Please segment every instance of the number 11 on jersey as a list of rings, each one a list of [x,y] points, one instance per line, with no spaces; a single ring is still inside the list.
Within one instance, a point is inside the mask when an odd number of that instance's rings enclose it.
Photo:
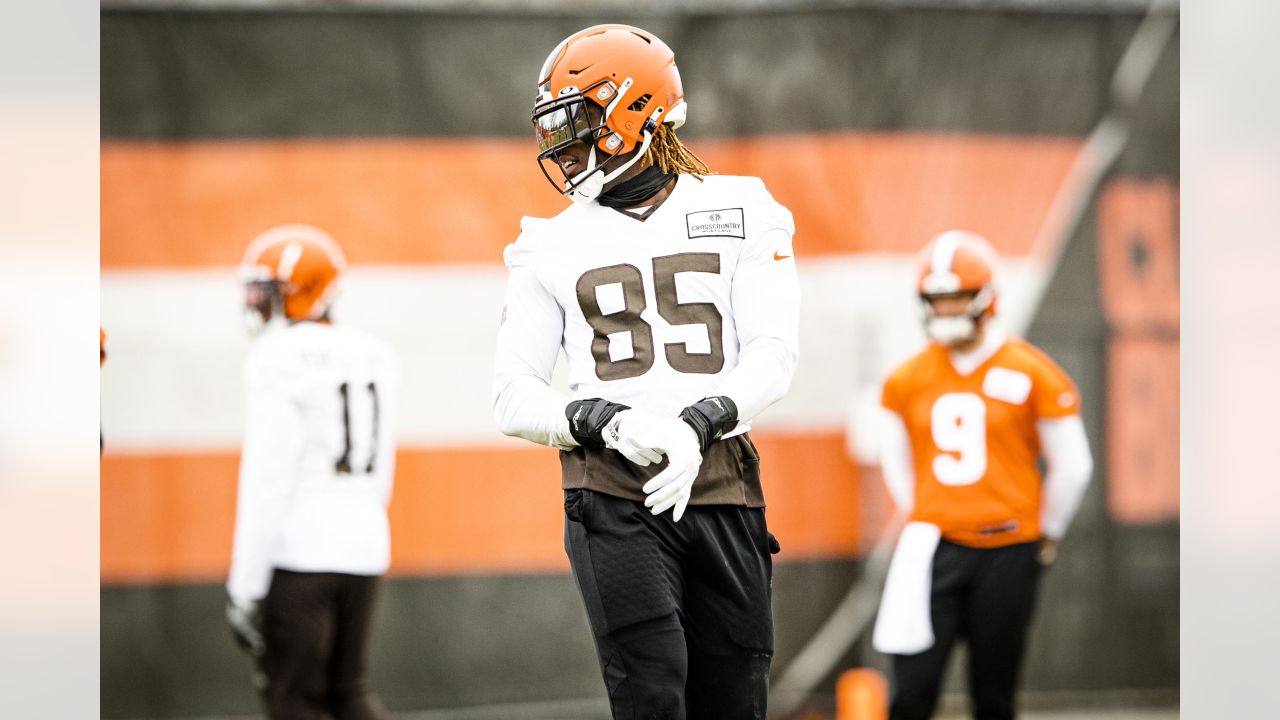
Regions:
[[[338,387],[342,400],[343,408],[344,452],[335,462],[335,471],[340,474],[352,474],[351,456],[352,450],[352,439],[349,384],[344,382]],[[371,474],[374,470],[378,444],[379,407],[376,383],[371,382],[366,386],[372,402],[371,425],[371,438],[369,456],[362,470],[363,474]]]

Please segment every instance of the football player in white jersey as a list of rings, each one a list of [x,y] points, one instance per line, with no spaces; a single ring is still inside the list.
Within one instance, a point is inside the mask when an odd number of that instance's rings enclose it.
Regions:
[[[324,231],[304,225],[287,225],[268,230],[250,244],[241,267],[250,319],[262,326],[245,363],[247,422],[241,464],[227,615],[236,640],[259,661],[263,700],[270,718],[386,719],[390,715],[364,684],[363,670],[377,582],[389,565],[389,533],[386,509],[391,493],[394,464],[394,406],[400,382],[398,360],[387,344],[364,333],[330,322],[330,308],[345,261],[339,248]]]
[[[791,213],[772,198],[759,178],[715,175],[675,137],[687,111],[673,52],[645,30],[624,25],[599,25],[574,34],[555,47],[539,74],[533,122],[546,178],[574,203],[551,219],[523,218],[520,237],[504,253],[510,273],[495,365],[495,415],[502,432],[561,449],[567,552],[588,614],[614,718],[764,718],[773,641],[770,588],[775,539],[767,532],[757,453],[747,434],[752,419],[787,392],[798,357],[798,285],[793,254]],[[566,353],[571,398],[549,386],[560,348]]]

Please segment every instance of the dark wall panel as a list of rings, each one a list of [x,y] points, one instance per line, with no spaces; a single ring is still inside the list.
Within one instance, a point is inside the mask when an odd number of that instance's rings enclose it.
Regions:
[[[535,75],[547,53],[567,34],[603,19],[589,16],[464,16],[439,14],[250,12],[106,12],[102,18],[102,134],[108,138],[210,138],[321,136],[517,135],[526,133]],[[735,16],[621,17],[654,31],[675,49],[690,102],[690,133],[709,135],[841,130],[911,130],[1082,135],[1100,117],[1111,72],[1137,24],[1133,16],[862,8],[842,11],[782,12]]]
[[[388,580],[383,584],[371,649],[370,683],[392,710],[402,710],[604,697],[585,611],[568,574]],[[236,649],[224,619],[225,590],[217,585],[105,587],[101,593],[102,717],[110,719],[165,718],[254,713],[258,705],[250,680],[250,661]],[[854,561],[778,564],[775,578],[778,666],[784,664],[823,621],[858,574]]]
[[[1098,297],[1095,218],[1091,212],[1073,239],[1046,294],[1043,308],[1033,323],[1029,338],[1052,356],[1078,383],[1096,471],[1079,513],[1060,549],[1059,560],[1043,577],[1039,606],[1030,642],[1025,685],[1031,689],[1171,688],[1177,685],[1179,669],[1179,529],[1176,522],[1134,527],[1112,522],[1105,506],[1107,480],[1105,446],[1106,371],[1105,352],[1108,336]]]

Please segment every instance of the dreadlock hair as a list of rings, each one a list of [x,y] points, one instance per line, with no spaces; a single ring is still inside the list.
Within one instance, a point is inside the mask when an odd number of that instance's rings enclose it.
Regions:
[[[643,160],[645,165],[656,166],[665,174],[688,174],[701,177],[715,174],[704,161],[685,146],[678,138],[670,125],[664,123],[659,126],[652,139]]]

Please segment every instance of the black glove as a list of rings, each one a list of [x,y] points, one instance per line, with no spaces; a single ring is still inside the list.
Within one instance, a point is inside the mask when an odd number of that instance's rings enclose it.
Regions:
[[[265,646],[260,627],[260,605],[258,601],[237,600],[229,597],[226,608],[226,615],[233,637],[242,650],[255,657],[263,654]]]
[[[614,403],[598,398],[571,401],[566,407],[566,416],[569,421],[571,434],[583,448],[603,448],[605,445],[602,433],[609,421],[620,411],[630,409],[629,406]]]
[[[735,403],[728,396],[717,396],[703,399],[696,403],[685,408],[680,414],[680,418],[692,427],[704,453],[712,442],[718,440],[738,424],[738,411]]]

